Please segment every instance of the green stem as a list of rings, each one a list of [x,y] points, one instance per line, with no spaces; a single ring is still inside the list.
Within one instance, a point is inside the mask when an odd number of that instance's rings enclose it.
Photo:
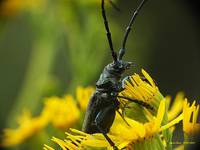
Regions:
[[[45,84],[49,81],[50,73],[52,69],[54,60],[56,55],[55,40],[55,36],[50,38],[49,35],[50,30],[51,32],[51,27],[48,31],[48,29],[43,29],[46,31],[43,31],[43,35],[40,34],[42,33],[37,33],[39,34],[37,38],[38,39],[34,44],[35,47],[33,48],[29,64],[27,66],[27,70],[20,94],[18,95],[17,99],[13,105],[13,107],[8,117],[9,119],[7,123],[9,127],[11,125],[15,122],[17,116],[19,116],[22,111],[23,108],[28,108],[34,111],[37,107],[40,102],[40,100]]]

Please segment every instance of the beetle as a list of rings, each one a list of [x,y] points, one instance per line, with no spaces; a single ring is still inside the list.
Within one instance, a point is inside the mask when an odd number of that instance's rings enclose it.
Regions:
[[[108,136],[107,134],[113,123],[115,116],[116,112],[121,113],[118,111],[120,103],[117,98],[121,98],[141,105],[147,108],[152,109],[150,105],[144,102],[134,99],[128,98],[130,97],[118,96],[119,92],[123,91],[124,87],[123,86],[123,81],[122,76],[124,72],[130,68],[134,63],[122,60],[125,53],[125,47],[127,39],[134,21],[139,12],[147,0],[142,0],[141,2],[134,12],[128,25],[122,42],[122,46],[119,52],[118,57],[113,47],[111,35],[108,23],[104,6],[104,0],[102,0],[101,3],[102,16],[104,21],[104,24],[108,41],[112,56],[113,60],[114,61],[105,66],[96,84],[96,91],[92,95],[89,102],[82,127],[82,131],[90,134],[97,133],[102,133],[111,146],[116,150],[117,148],[112,140]],[[120,114],[122,117],[123,118],[122,114]]]

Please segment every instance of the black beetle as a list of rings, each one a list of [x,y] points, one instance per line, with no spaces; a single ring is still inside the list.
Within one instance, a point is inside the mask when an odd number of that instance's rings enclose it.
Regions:
[[[122,44],[122,46],[119,52],[119,55],[114,51],[112,42],[111,35],[108,24],[104,7],[104,0],[102,0],[101,4],[102,14],[109,44],[113,59],[113,62],[109,64],[106,66],[101,74],[99,79],[96,84],[96,90],[91,97],[88,105],[83,125],[82,130],[83,131],[90,134],[97,133],[102,133],[107,140],[114,149],[118,149],[117,148],[114,143],[107,135],[108,132],[113,123],[115,116],[115,112],[117,111],[118,112],[120,102],[116,99],[119,97],[139,104],[143,106],[151,109],[150,105],[141,101],[129,98],[128,97],[118,96],[118,93],[122,91],[123,89],[122,75],[124,71],[128,69],[132,66],[132,62],[123,61],[122,58],[125,53],[125,46],[127,38],[132,26],[135,19],[139,11],[145,3],[148,0],[142,0],[142,1],[136,9],[133,14],[129,24],[126,30]]]

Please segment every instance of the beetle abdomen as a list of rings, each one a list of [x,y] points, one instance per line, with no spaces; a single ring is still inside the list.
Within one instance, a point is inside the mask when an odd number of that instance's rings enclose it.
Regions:
[[[98,131],[94,123],[95,118],[99,110],[98,109],[98,96],[96,91],[91,97],[87,108],[84,120],[82,128],[82,132],[83,131],[87,133],[94,133],[98,132]]]

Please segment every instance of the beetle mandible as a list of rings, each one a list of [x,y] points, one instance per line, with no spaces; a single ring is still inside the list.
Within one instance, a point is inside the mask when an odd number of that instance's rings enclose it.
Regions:
[[[102,16],[104,21],[105,28],[107,33],[107,37],[112,56],[113,60],[113,62],[107,65],[104,69],[100,76],[100,77],[96,83],[96,90],[91,97],[88,105],[82,129],[85,132],[90,134],[97,133],[102,133],[111,146],[116,150],[117,148],[112,140],[108,137],[107,132],[108,134],[109,130],[113,123],[115,116],[116,112],[121,113],[118,111],[119,107],[119,101],[116,99],[119,97],[139,104],[145,107],[150,108],[152,107],[148,104],[138,100],[129,98],[128,97],[118,96],[118,93],[122,91],[123,90],[122,75],[125,71],[131,67],[133,63],[131,62],[123,61],[122,58],[124,56],[125,52],[125,45],[132,26],[135,19],[138,13],[147,0],[142,0],[141,2],[134,12],[129,23],[129,24],[126,29],[123,40],[121,49],[119,51],[118,57],[113,47],[111,35],[109,28],[105,10],[104,5],[104,0],[102,0],[101,3]]]

